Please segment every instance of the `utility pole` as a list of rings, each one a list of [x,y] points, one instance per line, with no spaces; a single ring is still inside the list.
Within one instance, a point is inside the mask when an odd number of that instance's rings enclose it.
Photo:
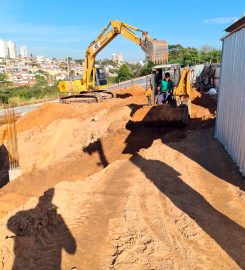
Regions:
[[[70,75],[69,62],[69,57],[67,57],[67,74],[68,78]]]

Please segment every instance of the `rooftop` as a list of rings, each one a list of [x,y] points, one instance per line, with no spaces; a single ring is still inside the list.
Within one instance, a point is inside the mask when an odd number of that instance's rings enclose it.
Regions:
[[[242,18],[238,20],[227,28],[224,30],[229,33],[230,33],[238,30],[244,27],[245,27],[245,16],[242,17]]]

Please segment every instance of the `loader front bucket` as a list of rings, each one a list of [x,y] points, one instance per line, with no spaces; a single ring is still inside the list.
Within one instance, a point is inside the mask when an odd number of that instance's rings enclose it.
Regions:
[[[150,60],[156,64],[163,64],[168,62],[168,45],[166,41],[162,40],[150,39],[146,39],[141,45],[142,50],[147,54]]]
[[[131,124],[140,124],[154,126],[169,126],[167,125],[179,127],[180,126],[186,126],[188,122],[188,110],[187,106],[173,107],[168,104],[163,104],[161,105],[147,106],[143,106],[143,107],[137,110],[131,119]]]

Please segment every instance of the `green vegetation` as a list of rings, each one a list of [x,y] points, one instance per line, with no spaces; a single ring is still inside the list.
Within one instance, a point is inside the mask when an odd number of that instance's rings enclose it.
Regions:
[[[148,60],[145,64],[141,70],[140,74],[141,73],[140,77],[141,76],[144,76],[150,74],[151,74],[152,70],[152,68],[154,65],[154,63],[153,62]]]
[[[3,73],[1,73],[0,76],[0,83],[5,83],[6,82],[8,78],[7,74]]]
[[[196,64],[205,63],[220,63],[221,61],[222,51],[210,46],[203,46],[200,51],[197,48],[189,47],[186,48],[179,44],[175,45],[169,45],[169,63],[178,63],[182,66],[192,66]],[[120,81],[130,80],[129,79],[146,75],[151,74],[152,68],[155,64],[146,57],[146,61],[143,67],[138,64],[132,64],[126,63],[121,66],[117,72],[117,69],[113,69],[114,73],[118,73],[117,82]],[[111,64],[110,59],[103,64]]]
[[[31,102],[35,102],[39,100],[43,100],[47,98],[56,98],[57,96],[57,85],[51,86],[47,86],[47,84],[45,84],[41,85],[37,83],[36,85],[32,86],[7,87],[2,87],[0,90],[0,103],[3,104],[7,104],[11,106],[17,106],[22,104],[26,104]]]
[[[186,48],[179,44],[175,45],[169,45],[169,63],[178,63],[182,66],[192,65],[209,62],[210,63],[221,62],[221,57],[222,53],[221,50],[218,50],[213,47],[209,46],[204,46],[199,50],[195,48],[189,47]]]
[[[116,81],[117,77],[107,77],[107,80],[109,85],[115,83],[116,83]]]
[[[116,79],[117,82],[124,81],[128,80],[132,78],[132,73],[127,64],[123,64],[119,69],[118,71],[118,75]]]

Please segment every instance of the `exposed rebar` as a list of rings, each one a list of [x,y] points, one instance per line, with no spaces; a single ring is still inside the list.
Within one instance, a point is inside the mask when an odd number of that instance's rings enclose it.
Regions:
[[[6,126],[5,138],[4,139],[5,142],[9,153],[9,168],[11,169],[15,169],[19,167],[19,166],[18,145],[16,127],[16,118],[15,113],[13,109],[7,108],[9,109],[5,109],[4,113]]]

